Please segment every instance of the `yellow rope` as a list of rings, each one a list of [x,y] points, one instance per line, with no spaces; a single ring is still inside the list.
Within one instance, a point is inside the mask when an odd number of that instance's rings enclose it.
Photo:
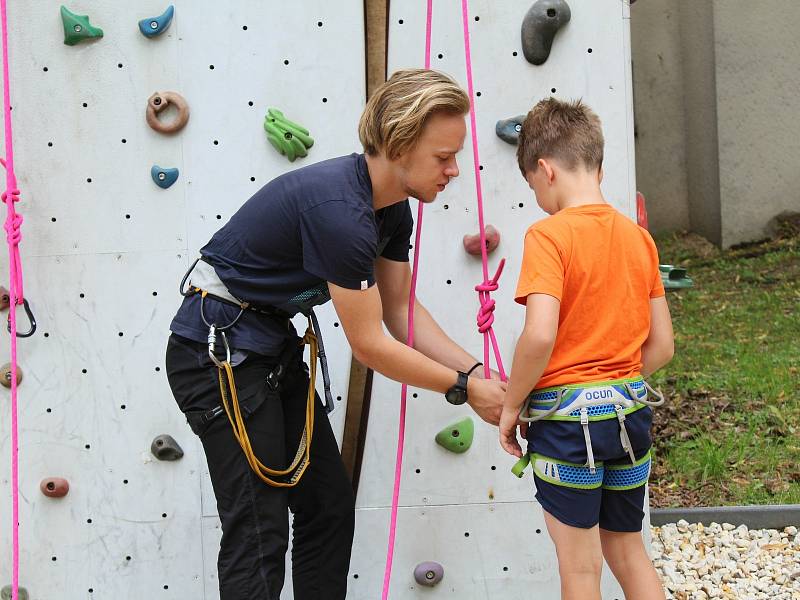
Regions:
[[[300,480],[310,463],[310,452],[314,421],[315,386],[318,349],[317,339],[309,318],[309,324],[302,341],[310,347],[310,379],[307,398],[305,426],[299,443],[297,452],[290,466],[285,469],[272,469],[263,464],[254,453],[242,414],[234,379],[233,369],[227,360],[222,363],[226,377],[223,377],[223,368],[219,368],[219,381],[223,407],[233,428],[234,435],[242,449],[249,465],[260,479],[272,487],[294,487]],[[230,401],[226,388],[230,390]],[[286,479],[281,481],[273,478]]]

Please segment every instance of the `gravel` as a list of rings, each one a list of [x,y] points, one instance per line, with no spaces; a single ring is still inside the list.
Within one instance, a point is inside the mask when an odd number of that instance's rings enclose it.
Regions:
[[[704,525],[681,520],[676,523],[652,528],[652,554],[654,565],[662,578],[669,600],[701,600],[713,598],[741,600],[800,600],[800,537],[797,527],[791,526],[780,531],[773,529],[750,529],[745,525],[736,526],[728,523]]]

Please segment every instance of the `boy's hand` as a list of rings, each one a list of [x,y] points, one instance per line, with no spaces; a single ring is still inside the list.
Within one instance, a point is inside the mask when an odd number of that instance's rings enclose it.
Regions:
[[[517,425],[519,424],[520,435],[524,438],[527,432],[527,423],[520,423],[518,419],[519,414],[519,410],[513,410],[504,407],[500,418],[499,429],[500,444],[506,452],[520,459],[523,455],[517,436]]]

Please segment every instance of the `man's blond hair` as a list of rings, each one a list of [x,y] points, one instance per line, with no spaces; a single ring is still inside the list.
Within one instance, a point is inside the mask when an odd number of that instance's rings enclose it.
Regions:
[[[427,121],[433,114],[440,113],[463,115],[469,111],[469,98],[456,82],[448,76],[436,71],[424,69],[409,69],[395,72],[388,80],[377,88],[368,101],[359,123],[359,137],[365,152],[371,156],[382,152],[390,161],[398,158],[413,148],[421,135]]]
[[[589,171],[599,170],[602,166],[604,142],[601,122],[598,116],[586,105],[580,99],[572,102],[562,101],[552,97],[537,103],[525,118],[518,138],[517,156],[519,167],[523,175],[536,171],[539,159],[544,158],[556,160],[569,170],[575,171],[580,165]]]

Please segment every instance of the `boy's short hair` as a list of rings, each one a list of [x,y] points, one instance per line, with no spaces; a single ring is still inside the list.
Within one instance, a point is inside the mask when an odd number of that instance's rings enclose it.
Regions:
[[[570,102],[550,97],[537,103],[526,116],[519,135],[517,151],[518,164],[523,175],[536,171],[539,158],[548,158],[556,160],[569,170],[574,171],[580,164],[590,171],[601,169],[603,158],[604,140],[600,118],[580,99]]]
[[[435,113],[463,115],[469,111],[469,98],[454,80],[440,72],[424,69],[409,69],[395,72],[388,80],[376,89],[368,101],[360,120],[358,130],[360,140],[366,153],[372,156],[382,151],[389,160],[395,159],[412,149],[421,135],[428,118]]]

